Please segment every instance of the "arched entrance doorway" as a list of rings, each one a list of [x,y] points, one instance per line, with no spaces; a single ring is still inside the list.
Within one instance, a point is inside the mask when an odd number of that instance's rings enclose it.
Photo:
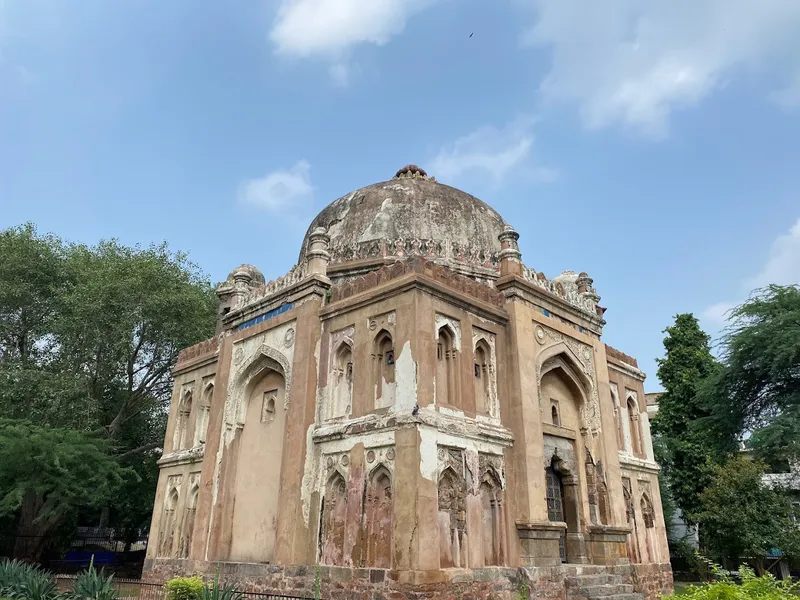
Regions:
[[[564,500],[563,485],[560,474],[551,466],[546,469],[546,498],[548,513],[548,520],[552,522],[565,522],[564,509]],[[562,563],[566,563],[567,559],[566,552],[566,530],[561,530],[559,537],[559,555]]]
[[[560,558],[562,563],[575,563],[580,564],[588,562],[585,550],[583,535],[580,528],[581,505],[579,480],[566,461],[561,459],[558,455],[553,455],[550,466],[546,468],[546,497],[548,513],[548,520],[555,523],[563,523],[567,526],[561,533],[559,541]]]

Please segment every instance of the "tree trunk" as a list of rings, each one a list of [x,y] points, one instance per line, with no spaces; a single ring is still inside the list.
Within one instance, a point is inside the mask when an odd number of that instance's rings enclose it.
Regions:
[[[28,562],[40,562],[41,557],[60,518],[57,514],[52,513],[45,518],[38,518],[46,503],[42,495],[32,491],[28,491],[23,498],[14,549],[14,558]]]

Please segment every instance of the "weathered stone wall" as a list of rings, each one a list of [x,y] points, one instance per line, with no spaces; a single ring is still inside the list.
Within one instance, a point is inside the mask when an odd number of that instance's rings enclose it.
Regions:
[[[476,600],[480,599],[519,600],[526,589],[528,598],[555,600],[582,600],[581,589],[577,582],[580,575],[611,573],[619,575],[621,583],[633,585],[635,591],[643,594],[645,600],[657,600],[663,595],[673,592],[672,576],[669,564],[627,565],[608,567],[565,565],[553,567],[519,568],[490,567],[468,570],[411,571],[315,566],[274,566],[261,564],[227,563],[214,564],[188,560],[147,560],[145,566],[144,581],[161,583],[175,576],[196,573],[212,578],[219,568],[220,580],[228,582],[236,582],[242,590],[313,598],[316,577],[320,584],[320,596],[327,600],[407,600]]]
[[[672,570],[669,563],[652,563],[648,564],[634,564],[617,567],[616,572],[622,575],[624,583],[632,584],[636,592],[641,593],[645,600],[660,600],[662,595],[671,595],[674,590]]]
[[[220,580],[237,582],[240,588],[253,592],[314,597],[315,576],[320,580],[320,596],[327,600],[349,600],[355,598],[362,600],[438,600],[459,598],[466,600],[489,598],[501,600],[518,600],[523,587],[527,587],[529,598],[545,598],[555,600],[566,600],[565,573],[560,569],[521,569],[494,567],[470,570],[436,571],[400,571],[376,569],[358,569],[320,566],[316,574],[314,566],[291,566],[283,567],[257,564],[221,563],[220,568]],[[162,560],[146,563],[144,576],[147,581],[161,583],[172,577],[188,573],[206,574],[210,580],[216,570],[216,565],[184,560]]]

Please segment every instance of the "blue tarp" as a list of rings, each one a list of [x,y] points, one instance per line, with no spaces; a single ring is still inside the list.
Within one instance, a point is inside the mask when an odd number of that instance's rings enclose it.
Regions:
[[[99,566],[114,566],[118,564],[118,558],[116,553],[112,552],[69,551],[67,551],[63,561],[65,565],[81,567],[87,567],[91,564],[92,556],[94,556],[94,565]]]

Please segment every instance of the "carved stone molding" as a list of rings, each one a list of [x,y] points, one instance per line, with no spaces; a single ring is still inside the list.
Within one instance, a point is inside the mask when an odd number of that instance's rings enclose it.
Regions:
[[[395,450],[393,446],[384,446],[382,447],[367,448],[365,453],[366,463],[366,468],[367,474],[380,466],[385,467],[393,476],[395,465]]]

